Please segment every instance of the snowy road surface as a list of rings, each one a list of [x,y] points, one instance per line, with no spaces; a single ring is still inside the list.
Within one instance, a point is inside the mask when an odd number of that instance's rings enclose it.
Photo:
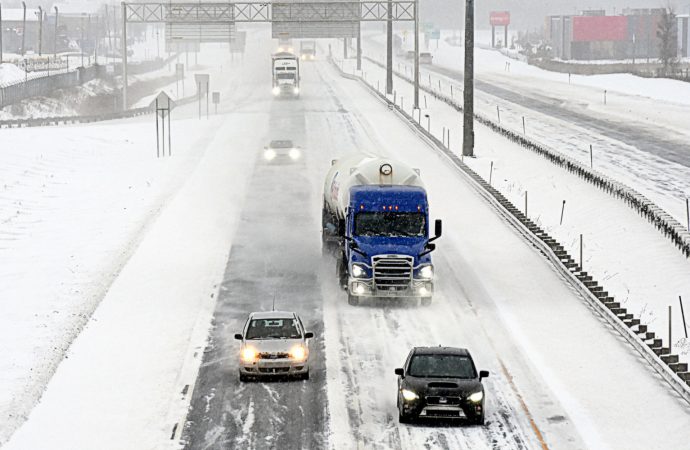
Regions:
[[[215,136],[202,148],[199,163],[186,176],[183,186],[166,204],[118,276],[90,322],[59,367],[40,403],[7,446],[7,450],[44,448],[101,449],[185,447],[191,449],[216,448],[412,449],[427,448],[684,448],[690,440],[690,411],[615,332],[598,317],[545,259],[483,199],[446,160],[426,145],[396,116],[357,83],[340,77],[323,61],[303,65],[303,86],[300,100],[272,100],[267,44],[242,66],[241,89],[230,89],[232,108],[224,108]],[[434,256],[438,279],[434,303],[428,308],[402,303],[371,303],[352,308],[337,286],[333,260],[320,254],[321,181],[332,159],[359,150],[394,157],[420,169],[429,192],[432,217],[444,219],[444,235]],[[439,344],[468,347],[481,369],[488,369],[487,427],[399,425],[396,417],[394,368],[400,366],[411,346]],[[232,339],[250,311],[270,308],[275,294],[277,307],[297,310],[316,337],[312,344],[312,378],[308,381],[239,383],[237,376],[237,343]],[[276,138],[291,139],[303,148],[303,159],[295,164],[271,165],[260,158],[264,144]]]

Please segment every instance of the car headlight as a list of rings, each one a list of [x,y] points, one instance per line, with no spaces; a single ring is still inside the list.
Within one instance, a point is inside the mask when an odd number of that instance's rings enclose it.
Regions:
[[[433,268],[431,265],[427,265],[422,267],[419,271],[419,277],[422,279],[430,280],[432,279],[434,274]]]
[[[290,354],[291,358],[300,361],[305,360],[307,355],[306,348],[305,350],[304,346],[298,345],[300,346],[295,346],[290,352]]]
[[[294,87],[293,92],[295,95],[299,94],[299,89],[298,87]]]
[[[292,148],[289,152],[289,157],[294,160],[296,160],[300,158],[301,154],[300,150],[296,148]]]
[[[272,90],[273,95],[277,96],[278,95],[280,94],[280,88],[276,86]]]
[[[404,400],[409,401],[413,401],[418,399],[419,397],[415,392],[407,389],[402,389],[401,392],[404,399]]]
[[[361,265],[357,264],[353,264],[352,267],[352,276],[355,278],[360,278],[365,276],[366,272],[365,268]]]
[[[257,355],[256,351],[252,348],[248,347],[246,347],[242,350],[241,354],[241,358],[243,362],[254,362],[256,359]]]
[[[477,403],[482,401],[484,395],[483,391],[479,391],[472,394],[468,397],[468,400],[472,402]]]
[[[267,149],[264,153],[264,157],[269,161],[273,160],[276,156],[276,154],[275,150],[271,149]]]

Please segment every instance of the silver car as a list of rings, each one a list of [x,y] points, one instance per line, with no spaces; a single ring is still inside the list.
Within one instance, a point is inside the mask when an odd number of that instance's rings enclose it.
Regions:
[[[251,313],[244,327],[242,334],[235,334],[235,339],[241,340],[239,374],[240,381],[245,381],[249,378],[254,377],[283,375],[305,379],[309,379],[309,352],[308,339],[313,338],[313,333],[305,331],[303,324],[299,316],[293,312],[272,311],[268,312],[255,312]]]
[[[264,158],[267,162],[276,164],[294,162],[300,159],[302,155],[301,147],[294,145],[293,141],[289,140],[274,140],[270,142],[268,146],[264,147],[264,152],[263,154]]]

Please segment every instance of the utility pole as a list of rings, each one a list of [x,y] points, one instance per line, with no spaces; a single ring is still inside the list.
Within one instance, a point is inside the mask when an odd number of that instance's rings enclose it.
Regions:
[[[55,18],[54,37],[54,58],[56,61],[57,55],[57,49],[58,29],[58,24],[59,14],[58,7],[54,5],[55,14]]]
[[[3,45],[2,32],[3,28],[2,19],[2,5],[0,2],[0,64],[2,64],[3,60]]]
[[[361,23],[360,21],[357,25],[357,33],[358,31],[357,40],[357,50],[356,48],[357,56],[357,70],[361,72],[361,59],[362,55],[361,42]]]
[[[81,17],[80,18],[80,43],[81,63],[81,67],[84,67],[84,39],[85,41],[84,34],[84,17],[85,13],[82,13]]]
[[[23,14],[22,36],[22,41],[21,52],[22,56],[24,56],[26,52],[25,44],[26,42],[26,3],[22,0]]]
[[[415,0],[414,5],[414,52],[415,56],[414,61],[414,99],[413,103],[415,109],[419,109],[419,0]]]
[[[121,41],[123,72],[123,88],[122,95],[123,107],[123,111],[127,111],[127,98],[128,80],[127,57],[127,23],[126,6],[125,2],[121,2],[122,12],[122,30]]]
[[[393,91],[393,85],[392,62],[393,59],[392,50],[393,21],[392,20],[393,16],[392,11],[393,4],[391,0],[388,0],[387,5],[387,15],[386,30],[387,34],[386,47],[386,94],[391,95]]]
[[[473,54],[474,32],[474,0],[466,0],[465,4],[466,8],[465,15],[465,54],[464,77],[464,99],[463,122],[463,156],[474,156],[473,106],[473,88],[474,80],[473,65],[474,61]]]
[[[43,23],[43,11],[41,6],[38,6],[38,11],[39,29],[38,48],[39,52],[39,56],[42,56],[42,45]]]

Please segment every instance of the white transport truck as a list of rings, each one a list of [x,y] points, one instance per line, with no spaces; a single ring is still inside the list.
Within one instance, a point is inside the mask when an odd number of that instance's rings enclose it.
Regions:
[[[430,237],[429,208],[426,191],[418,171],[398,161],[369,155],[356,155],[334,160],[325,180],[322,219],[323,246],[336,252],[337,270],[342,288],[347,290],[349,303],[356,306],[362,298],[400,298],[421,299],[422,304],[430,304],[434,286],[434,271],[430,254],[436,247],[432,242],[441,237],[442,225],[440,220],[436,220],[434,226],[434,237]]]
[[[294,54],[286,52],[280,52],[272,54],[272,63],[273,85],[272,92],[275,97],[284,96],[298,97],[300,93],[300,75],[299,58]]]

